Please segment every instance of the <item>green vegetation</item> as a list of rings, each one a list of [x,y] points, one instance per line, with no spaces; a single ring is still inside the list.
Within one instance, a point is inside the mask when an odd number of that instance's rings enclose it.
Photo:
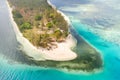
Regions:
[[[52,28],[53,26],[54,25],[50,22],[49,22],[45,25],[49,28]]]
[[[66,21],[64,20],[63,16],[54,9],[49,5],[48,6],[47,0],[8,0],[12,6],[13,8],[13,12],[14,18],[20,30],[23,34],[23,36],[27,38],[32,44],[38,47],[40,46],[41,47],[48,48],[48,49],[52,48],[53,42],[61,42],[65,40],[68,35],[68,25]]]
[[[21,30],[22,32],[29,29],[32,29],[32,27],[30,23],[26,22],[22,23],[24,24],[21,24],[20,28],[20,32]]]
[[[62,14],[57,13],[57,11],[53,9],[52,8],[52,7],[48,5],[47,0],[8,0],[12,6],[13,7],[13,11],[14,19],[16,22],[21,32],[22,32],[24,37],[28,39],[32,44],[38,47],[40,47],[47,48],[48,50],[52,48],[52,46],[58,46],[53,42],[60,42],[65,40],[69,33],[68,30],[68,25],[67,23],[61,15]],[[95,49],[90,46],[81,38],[76,34],[74,34],[74,38],[75,36],[78,41],[79,41],[76,48],[73,50],[76,52],[78,56],[76,59],[69,61],[49,61],[51,60],[45,61],[34,61],[30,58],[27,60],[31,60],[29,64],[32,62],[34,65],[38,65],[42,66],[47,67],[64,68],[75,70],[84,70],[91,71],[97,68],[97,69],[102,67],[102,62],[101,58],[99,54]]]
[[[19,11],[13,11],[14,18],[22,18],[23,17]]]
[[[36,15],[35,18],[36,21],[38,21],[42,19],[42,16],[40,15]]]
[[[58,40],[62,35],[62,32],[60,30],[56,30],[54,33],[54,34]]]

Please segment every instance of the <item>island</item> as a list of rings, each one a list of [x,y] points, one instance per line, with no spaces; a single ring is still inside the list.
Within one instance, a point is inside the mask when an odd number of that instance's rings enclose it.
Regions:
[[[17,32],[16,31],[17,35],[19,32],[26,40],[23,42],[28,42],[32,48],[34,47],[38,52],[36,55],[33,53],[28,54],[28,56],[32,57],[37,60],[41,60],[41,57],[39,57],[37,56],[42,56],[46,61],[46,59],[49,60],[63,61],[75,59],[77,57],[76,53],[73,52],[70,48],[74,47],[76,43],[73,38],[72,35],[69,34],[69,26],[68,21],[66,21],[65,17],[62,13],[58,11],[50,5],[49,5],[47,0],[35,0],[37,1],[30,0],[32,1],[26,0],[8,0],[10,5],[11,6],[10,11],[12,11],[12,14],[11,14],[14,19],[13,22],[13,24],[15,20],[16,29],[17,28],[19,28]],[[28,53],[30,52],[25,52]]]
[[[74,38],[70,32],[70,28],[72,30],[70,27],[69,20],[63,13],[59,11],[47,0],[8,0],[7,5],[8,3],[8,9],[9,7],[11,21],[14,27],[13,27],[16,34],[16,37],[19,43],[23,46],[22,48],[24,55],[28,57],[28,59],[32,60],[36,65],[38,65],[46,67],[65,68],[75,70],[85,70],[90,71],[96,69],[101,69],[102,65],[102,60],[100,54],[93,48],[84,40],[80,37],[78,38],[76,33],[72,34],[74,35]],[[81,52],[77,52],[78,48],[82,51]],[[77,42],[77,41],[80,41],[78,45]]]

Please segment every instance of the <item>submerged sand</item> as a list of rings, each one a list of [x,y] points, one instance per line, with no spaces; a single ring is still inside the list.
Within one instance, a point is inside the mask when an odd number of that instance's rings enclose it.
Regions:
[[[58,47],[54,49],[50,50],[49,50],[42,48],[38,48],[34,46],[24,37],[23,36],[19,29],[18,28],[18,27],[13,18],[12,9],[9,5],[8,1],[7,3],[10,15],[10,19],[12,23],[14,30],[16,34],[17,41],[22,45],[22,49],[26,54],[27,55],[30,57],[32,57],[32,59],[40,61],[41,60],[47,60],[62,61],[66,61],[75,59],[77,56],[77,54],[70,49],[73,48],[76,44],[77,42],[76,41],[71,34],[69,35],[65,41],[66,42],[56,43]],[[66,18],[65,14],[64,17],[65,18]],[[69,19],[64,19],[67,20]]]

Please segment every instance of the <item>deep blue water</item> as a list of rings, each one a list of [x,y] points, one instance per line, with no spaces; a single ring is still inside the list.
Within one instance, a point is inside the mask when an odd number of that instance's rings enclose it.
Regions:
[[[0,80],[120,80],[120,47],[117,42],[118,41],[119,43],[119,38],[115,38],[119,36],[120,35],[115,35],[114,33],[109,37],[105,37],[104,38],[102,33],[104,33],[104,36],[108,36],[108,35],[105,30],[111,30],[112,27],[112,29],[111,33],[114,31],[119,30],[119,22],[120,18],[118,13],[120,13],[119,8],[120,10],[119,5],[120,1],[118,0],[109,0],[108,2],[104,0],[99,1],[93,0],[79,0],[81,1],[75,0],[59,0],[61,1],[55,0],[51,0],[52,3],[57,6],[57,8],[64,12],[70,19],[71,20],[71,24],[75,31],[81,36],[97,50],[99,51],[103,59],[104,63],[104,65],[102,71],[95,73],[88,74],[77,72],[69,73],[49,68],[43,68],[35,66],[31,66],[14,61],[9,60],[9,57],[13,58],[18,57],[21,59],[21,56],[25,61],[25,58],[21,55],[17,53],[21,53],[17,50],[18,41],[17,43],[16,39],[12,26],[11,22],[10,22],[8,10],[6,5],[5,0],[1,0],[0,3]],[[115,15],[117,16],[112,16]],[[117,41],[115,42],[112,41]]]

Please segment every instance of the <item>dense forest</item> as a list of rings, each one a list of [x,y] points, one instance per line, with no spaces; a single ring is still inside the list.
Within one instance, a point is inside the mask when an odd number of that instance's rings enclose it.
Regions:
[[[39,47],[39,46],[44,48],[51,49],[53,45],[54,46],[58,46],[54,43],[57,42],[61,42],[65,41],[65,40],[68,35],[68,26],[69,26],[66,21],[65,21],[63,16],[50,6],[47,2],[47,0],[8,0],[11,7],[12,7],[13,11],[12,13],[13,13],[14,20],[15,20],[20,30],[23,34],[23,36],[27,38],[33,45]]]

